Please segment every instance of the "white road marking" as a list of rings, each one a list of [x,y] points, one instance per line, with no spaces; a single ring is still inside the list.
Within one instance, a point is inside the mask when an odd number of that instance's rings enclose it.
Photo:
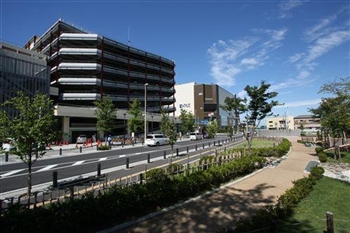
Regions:
[[[41,169],[35,172],[40,172],[49,170],[59,165],[57,164],[53,165],[50,165]]]
[[[81,164],[85,162],[85,160],[83,161],[77,161],[76,163],[72,164],[72,166],[76,166]]]
[[[103,158],[101,158],[97,161],[102,161],[107,160],[107,157]]]
[[[120,155],[119,158],[124,157],[126,156],[124,155]]]
[[[17,169],[19,170],[14,170],[10,172],[2,174],[1,177],[1,178],[6,177],[12,175],[16,173],[18,173],[26,169]]]

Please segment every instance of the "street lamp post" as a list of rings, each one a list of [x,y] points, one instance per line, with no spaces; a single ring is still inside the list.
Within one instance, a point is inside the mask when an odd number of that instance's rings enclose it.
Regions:
[[[122,147],[124,147],[125,143],[125,138],[126,130],[126,126],[125,121],[126,113],[124,112],[123,116],[124,114],[124,126],[123,124],[124,128],[124,132],[123,139]]]
[[[144,143],[146,143],[147,129],[147,89],[148,83],[143,84],[145,85],[145,89],[144,92],[145,90],[144,96],[145,94],[144,105]]]

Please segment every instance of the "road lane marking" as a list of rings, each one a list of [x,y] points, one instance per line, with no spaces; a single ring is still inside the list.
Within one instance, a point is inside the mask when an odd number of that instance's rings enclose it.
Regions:
[[[124,155],[120,155],[119,158],[124,157],[126,156]]]
[[[19,170],[14,170],[10,172],[2,174],[1,177],[1,178],[6,177],[12,175],[16,173],[18,173],[26,169],[17,169]]]
[[[101,158],[97,161],[102,161],[107,160],[107,157],[103,158]]]
[[[72,166],[76,166],[81,164],[85,162],[85,160],[83,161],[77,161],[76,163],[72,164]]]
[[[50,165],[41,169],[36,171],[36,172],[40,172],[49,170],[59,165],[57,164],[53,165]]]

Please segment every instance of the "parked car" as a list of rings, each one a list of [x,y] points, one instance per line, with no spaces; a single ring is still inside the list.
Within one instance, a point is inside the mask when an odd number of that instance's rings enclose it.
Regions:
[[[5,151],[11,151],[16,149],[14,141],[12,138],[7,138],[2,144],[2,150]]]
[[[190,135],[190,140],[202,140],[203,139],[203,135],[199,133],[191,132]]]
[[[84,134],[82,134],[78,136],[76,142],[76,143],[81,144],[85,143],[87,140],[87,136]]]
[[[168,144],[168,139],[162,134],[148,134],[145,141],[145,144],[149,146],[158,146]]]

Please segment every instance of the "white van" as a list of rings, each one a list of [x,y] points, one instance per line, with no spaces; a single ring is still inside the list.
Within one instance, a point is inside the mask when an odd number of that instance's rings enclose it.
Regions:
[[[193,132],[191,132],[190,135],[190,140],[202,140],[203,138],[202,134],[197,133]]]
[[[16,149],[14,144],[14,140],[11,138],[7,138],[2,144],[2,150],[7,151],[11,151]]]
[[[146,138],[145,144],[149,146],[156,146],[168,144],[168,139],[162,134],[148,134]]]

